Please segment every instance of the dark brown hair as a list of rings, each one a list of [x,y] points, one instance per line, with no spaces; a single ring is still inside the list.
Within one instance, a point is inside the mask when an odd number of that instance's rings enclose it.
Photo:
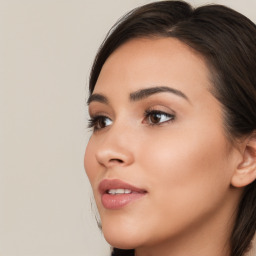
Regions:
[[[142,6],[130,12],[117,22],[117,23],[111,30],[102,44],[96,57],[91,72],[89,86],[90,94],[92,93],[102,68],[107,58],[121,45],[131,39],[144,37],[172,37],[178,39],[192,48],[204,57],[210,72],[213,86],[212,92],[222,105],[224,125],[227,132],[227,137],[233,140],[252,134],[256,129],[256,27],[254,23],[241,14],[227,7],[220,5],[208,5],[193,9],[188,3],[181,1],[161,1]],[[231,256],[242,256],[248,248],[256,229],[256,181],[246,187],[237,210],[236,222],[230,240],[231,252]],[[115,249],[115,255],[128,255],[132,251],[127,251]]]

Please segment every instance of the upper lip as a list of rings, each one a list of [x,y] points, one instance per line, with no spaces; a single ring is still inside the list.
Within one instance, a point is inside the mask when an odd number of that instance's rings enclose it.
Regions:
[[[113,189],[128,189],[134,192],[140,193],[144,193],[148,192],[144,189],[139,188],[125,182],[121,180],[117,179],[105,179],[101,181],[99,185],[99,190],[101,194],[103,194],[107,192],[108,190]]]

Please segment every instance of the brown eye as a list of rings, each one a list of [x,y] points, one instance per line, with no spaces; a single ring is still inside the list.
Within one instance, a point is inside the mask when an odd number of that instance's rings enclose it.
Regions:
[[[106,127],[106,123],[105,118],[99,118],[97,124],[96,123],[95,128],[100,129]]]
[[[148,118],[149,118],[149,122],[153,124],[156,124],[160,122],[161,120],[161,114],[157,113],[155,113],[151,114]]]
[[[89,124],[88,126],[89,128],[93,128],[94,131],[96,131],[104,128],[112,124],[112,120],[109,118],[105,116],[98,116],[94,117],[89,120]]]
[[[164,112],[158,111],[147,111],[145,114],[147,123],[151,125],[157,125],[174,119],[175,116]]]

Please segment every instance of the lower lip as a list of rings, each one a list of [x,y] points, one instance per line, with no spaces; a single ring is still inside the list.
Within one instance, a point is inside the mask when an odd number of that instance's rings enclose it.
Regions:
[[[147,193],[138,193],[124,194],[110,195],[112,194],[103,194],[101,198],[101,201],[103,205],[106,209],[119,209],[136,200],[144,196]]]

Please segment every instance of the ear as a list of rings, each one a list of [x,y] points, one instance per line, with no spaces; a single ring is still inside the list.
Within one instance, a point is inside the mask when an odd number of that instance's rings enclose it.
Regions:
[[[256,132],[253,132],[253,133],[250,137],[246,139],[245,144],[245,146],[242,153],[243,155],[242,162],[238,164],[238,165],[232,177],[231,184],[235,187],[243,187],[253,182],[256,178]]]

